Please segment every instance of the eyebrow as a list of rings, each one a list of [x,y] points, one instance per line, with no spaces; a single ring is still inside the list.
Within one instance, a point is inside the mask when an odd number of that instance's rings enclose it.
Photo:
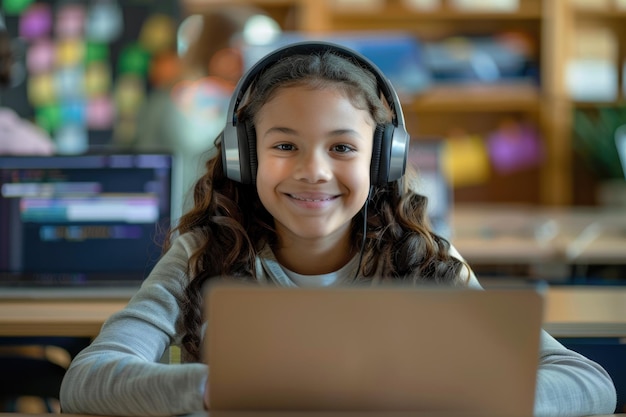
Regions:
[[[347,135],[357,138],[361,138],[361,136],[356,130],[352,129],[337,129],[329,132],[328,136],[333,137],[337,137]],[[291,128],[279,126],[275,126],[267,130],[264,134],[264,136],[275,132],[290,135],[297,135],[297,131]]]

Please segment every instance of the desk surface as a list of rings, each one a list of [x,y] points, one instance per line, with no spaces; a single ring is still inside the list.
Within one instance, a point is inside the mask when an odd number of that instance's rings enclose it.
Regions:
[[[615,337],[626,338],[626,287],[597,287],[563,286],[550,288],[547,295],[543,328],[555,337]]]
[[[0,305],[0,336],[61,336],[84,337],[94,337],[98,334],[103,323],[111,314],[124,308],[128,301],[121,301],[102,300],[72,301],[50,300],[1,300]]]
[[[557,262],[571,264],[626,264],[626,217],[622,208],[537,208],[522,206],[485,206],[462,205],[455,208],[451,216],[451,227],[454,232],[451,241],[470,263],[481,263],[492,264]]]
[[[547,293],[544,326],[547,331],[556,337],[626,337],[626,287],[606,287],[560,286],[549,288]],[[104,321],[113,313],[120,310],[126,305],[126,301],[96,300],[78,301],[25,300],[17,301],[2,300],[0,304],[0,336],[69,336],[96,337]]]

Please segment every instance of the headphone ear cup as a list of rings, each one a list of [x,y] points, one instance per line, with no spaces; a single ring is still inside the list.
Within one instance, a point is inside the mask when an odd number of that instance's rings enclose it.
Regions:
[[[237,141],[239,156],[240,181],[245,184],[249,183],[250,179],[249,164],[248,133],[247,128],[245,123],[239,123],[236,125],[237,135]]]
[[[371,185],[386,185],[390,180],[389,175],[390,171],[391,157],[391,151],[394,135],[395,126],[393,124],[389,123],[390,124],[378,125],[375,131],[374,140],[374,151],[372,156],[371,175]]]
[[[377,125],[374,132],[373,138],[373,142],[372,155],[370,169],[370,185],[379,185],[379,176],[381,157],[381,150],[382,137],[385,129],[384,125],[378,124]]]
[[[253,125],[244,121],[243,123],[237,124],[237,138],[239,150],[240,166],[241,182],[244,184],[253,184],[256,179],[257,162],[256,151],[256,133]]]
[[[247,135],[248,161],[249,177],[249,182],[246,182],[246,184],[256,184],[256,179],[258,166],[258,162],[256,148],[256,131],[254,125],[250,123],[246,122],[245,124]]]

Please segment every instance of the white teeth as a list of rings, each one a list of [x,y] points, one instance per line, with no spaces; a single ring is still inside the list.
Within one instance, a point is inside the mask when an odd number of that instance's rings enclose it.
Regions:
[[[302,198],[295,195],[290,194],[290,197],[301,201],[312,202],[328,201],[332,199],[332,197],[327,198],[323,199],[314,199]]]

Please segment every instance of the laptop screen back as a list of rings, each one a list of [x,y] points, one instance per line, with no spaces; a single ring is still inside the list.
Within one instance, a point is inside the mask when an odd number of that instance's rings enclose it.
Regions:
[[[104,155],[48,156],[0,156],[0,285],[17,286],[101,285],[128,284],[141,282],[156,262],[160,254],[162,237],[171,223],[172,156],[167,154],[110,154]]]
[[[286,411],[404,411],[443,412],[483,415],[531,416],[533,412],[542,315],[542,297],[535,289],[487,290],[392,288],[320,288],[232,287],[219,285],[209,288],[206,300],[208,325],[205,341],[204,360],[208,363],[211,410]]]

